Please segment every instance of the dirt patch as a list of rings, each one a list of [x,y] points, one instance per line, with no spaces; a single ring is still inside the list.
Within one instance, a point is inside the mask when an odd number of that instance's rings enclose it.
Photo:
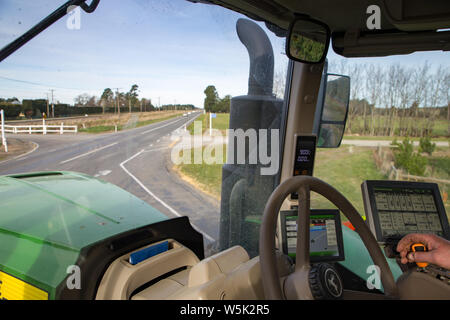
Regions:
[[[35,144],[31,142],[16,138],[8,138],[7,141],[8,152],[6,153],[3,145],[0,144],[0,161],[8,160],[8,159],[20,156],[21,155],[31,151],[32,150],[36,147],[36,144]]]

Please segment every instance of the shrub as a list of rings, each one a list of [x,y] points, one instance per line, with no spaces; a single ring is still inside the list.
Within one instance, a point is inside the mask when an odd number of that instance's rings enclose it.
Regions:
[[[391,143],[398,147],[394,149],[394,153],[395,163],[396,167],[401,168],[405,170],[412,175],[416,175],[423,176],[425,172],[428,162],[426,158],[421,156],[416,152],[414,152],[413,144],[407,136],[400,144],[395,140]]]
[[[0,103],[0,109],[3,109],[5,114],[5,117],[8,118],[14,118],[18,117],[22,109],[22,106],[20,105],[15,105],[7,103]]]
[[[431,142],[431,140],[429,136],[428,136],[420,139],[419,148],[419,152],[422,153],[427,153],[431,156],[434,151],[435,151],[436,145],[436,144]]]

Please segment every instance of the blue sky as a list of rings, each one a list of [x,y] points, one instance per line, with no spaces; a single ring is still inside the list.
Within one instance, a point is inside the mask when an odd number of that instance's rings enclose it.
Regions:
[[[80,30],[68,30],[66,18],[61,19],[0,64],[0,97],[45,98],[50,89],[55,89],[55,100],[72,104],[75,96],[84,93],[100,96],[105,87],[120,88],[127,92],[134,83],[139,85],[140,97],[151,98],[154,104],[191,103],[199,107],[203,107],[204,89],[211,84],[215,85],[220,95],[230,94],[234,96],[246,94],[249,62],[246,49],[238,40],[235,29],[236,20],[244,16],[216,6],[190,3],[184,0],[102,0],[93,14],[81,13]],[[4,46],[66,1],[56,0],[0,0],[0,46]],[[434,65],[441,64],[450,65],[449,56],[442,52],[429,52],[385,58],[351,59],[358,62],[400,63],[413,66],[428,60]],[[284,41],[268,32],[274,46],[276,69],[281,71],[287,64],[287,59],[283,53]],[[23,80],[41,84],[41,86],[7,80],[3,78]],[[341,59],[331,49],[328,58],[334,60]]]

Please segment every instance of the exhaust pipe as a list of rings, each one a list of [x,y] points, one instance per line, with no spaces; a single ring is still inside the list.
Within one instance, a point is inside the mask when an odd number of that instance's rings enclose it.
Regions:
[[[262,215],[265,204],[273,189],[276,182],[276,176],[260,175],[261,164],[249,164],[249,154],[258,154],[259,136],[257,146],[248,144],[245,148],[245,164],[237,164],[237,142],[234,136],[229,136],[228,148],[233,145],[235,150],[228,150],[227,162],[222,169],[222,185],[221,200],[220,233],[219,248],[223,250],[237,244],[243,246],[251,257],[258,255],[259,224],[252,218]],[[270,143],[270,129],[280,129],[282,105],[283,101],[276,98],[273,92],[274,68],[274,57],[272,45],[264,30],[258,24],[246,19],[238,19],[236,26],[237,34],[240,40],[247,49],[250,61],[248,85],[248,94],[231,98],[229,129],[241,129],[245,132],[249,129],[256,130],[265,129],[269,131],[267,144],[272,153],[279,150],[272,150]],[[231,154],[235,156],[231,160]]]
[[[255,23],[246,19],[238,19],[236,26],[237,34],[241,42],[247,49],[249,55],[250,63],[248,90],[248,95],[263,95],[272,96],[274,68],[274,58],[272,46],[264,30]]]

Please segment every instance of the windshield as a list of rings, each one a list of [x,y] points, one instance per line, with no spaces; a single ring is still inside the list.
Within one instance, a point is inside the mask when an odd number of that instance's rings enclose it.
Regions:
[[[351,80],[349,109],[342,144],[338,149],[317,149],[314,175],[333,185],[348,198],[360,213],[364,216],[364,206],[361,191],[361,183],[365,180],[392,180],[430,182],[438,184],[447,214],[449,214],[450,204],[448,197],[450,189],[450,151],[449,147],[450,127],[449,99],[450,67],[447,52],[422,52],[401,56],[350,59],[341,57],[331,52],[328,55],[328,72],[349,75]],[[331,203],[317,195],[313,196],[312,207],[325,208],[334,207]]]
[[[188,216],[195,229],[203,234],[207,255],[239,243],[253,256],[258,255],[258,236],[262,212],[269,196],[279,182],[291,67],[284,52],[285,39],[281,30],[273,34],[274,27],[218,6],[192,3],[184,0],[150,1],[103,1],[92,14],[76,8],[2,62],[0,69],[0,107],[4,113],[4,138],[0,151],[0,175],[8,175],[29,172],[77,172],[118,186],[169,218]],[[342,143],[338,149],[318,148],[315,159],[314,175],[334,186],[351,201],[363,216],[364,212],[360,186],[364,180],[412,180],[438,183],[446,209],[450,206],[448,198],[449,186],[449,60],[444,52],[430,52],[391,57],[346,59],[329,50],[327,58],[329,74],[350,76],[350,105]],[[0,44],[5,45],[37,23],[63,2],[50,0],[41,2],[1,1]],[[27,181],[88,211],[94,208],[100,215],[108,215],[110,205],[106,196],[102,205],[94,204],[98,190],[83,190],[85,194],[74,192],[75,184],[59,184],[41,175]],[[331,208],[331,203],[313,194],[312,208]],[[48,203],[45,208],[64,220],[64,210]],[[134,213],[136,204],[130,200],[126,209]],[[65,242],[72,243],[70,232],[65,231]],[[22,202],[20,192],[10,203]]]
[[[77,8],[44,31],[2,62],[0,69],[0,109],[4,110],[7,151],[3,143],[0,153],[0,176],[29,172],[77,172],[110,183],[127,191],[169,218],[188,216],[192,225],[204,236],[206,255],[239,243],[256,256],[259,220],[264,204],[277,183],[283,125],[285,88],[288,75],[288,59],[284,53],[285,39],[278,37],[262,22],[255,22],[242,15],[218,6],[192,3],[184,0],[150,1],[101,1],[95,12],[88,14]],[[46,232],[53,233],[58,227],[63,235],[59,240],[72,245],[75,241],[66,227],[68,206],[77,204],[77,214],[83,217],[90,209],[103,216],[115,215],[114,219],[126,219],[128,212],[136,211],[136,203],[130,199],[120,213],[111,207],[117,196],[103,197],[101,185],[79,185],[80,177],[40,176],[20,179],[64,201],[64,205],[54,205],[50,199],[38,210],[46,209],[56,225],[45,224]],[[6,45],[61,5],[62,1],[1,1],[0,46]],[[230,140],[228,129],[245,128],[242,136],[236,135],[236,144],[255,138],[258,144],[268,147],[263,157],[232,161],[226,151]],[[249,52],[244,44],[256,34],[265,44],[264,60],[255,67],[255,52]],[[245,225],[235,228],[234,217],[223,222],[223,216],[232,217],[245,212]],[[19,203],[25,194],[16,194],[9,203]],[[245,199],[233,197],[237,190],[247,195]],[[253,123],[242,123],[251,114]],[[255,180],[254,173],[262,178]],[[268,169],[260,175],[261,168]]]

